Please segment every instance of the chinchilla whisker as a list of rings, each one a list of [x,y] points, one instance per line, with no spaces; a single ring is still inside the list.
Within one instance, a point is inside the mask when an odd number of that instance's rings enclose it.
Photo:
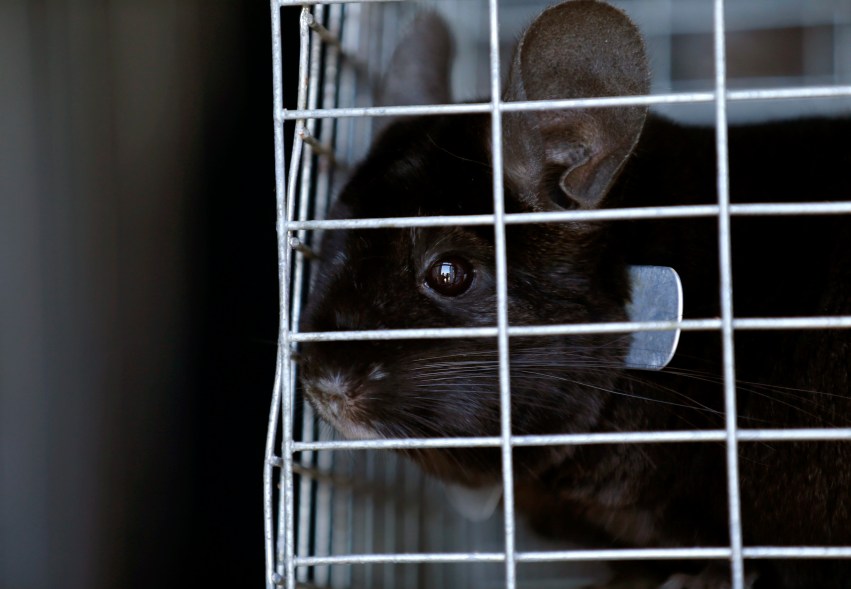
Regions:
[[[822,419],[816,414],[806,410],[792,403],[780,399],[775,396],[764,393],[749,388],[744,389],[752,394],[769,400],[780,405],[787,407],[794,410],[800,414],[813,418],[818,422],[823,423],[830,427],[835,427],[837,424],[831,421],[826,421]],[[800,401],[813,404],[816,404],[814,400],[798,399]]]
[[[568,349],[560,348],[555,349],[551,346],[542,345],[530,346],[524,344],[516,346],[526,355],[532,355],[538,358],[548,358],[560,362],[571,359],[578,358],[596,359],[593,350],[611,348],[620,343],[623,337],[600,344],[590,344],[583,342],[581,348]],[[489,362],[498,363],[498,353],[495,348],[490,350],[464,351],[463,353],[447,354],[417,358],[417,362],[424,363],[445,360],[447,364],[452,365],[462,361],[473,360],[477,357],[486,356]],[[513,364],[516,360],[514,353],[509,361]]]
[[[491,350],[464,351],[463,353],[444,354],[419,358],[418,360],[422,362],[427,362],[435,360],[448,360],[452,361],[460,357],[486,356],[490,356],[496,359],[497,357],[497,349]]]
[[[490,379],[497,378],[497,372],[493,370],[485,371],[451,371],[436,373],[419,374],[416,379],[422,382],[456,381],[460,378],[467,379]]]
[[[671,393],[684,399],[705,410],[719,415],[723,415],[723,412],[712,408],[681,392],[675,388],[664,385],[658,382],[651,381],[634,375],[630,375],[626,378],[630,381],[641,384],[644,387],[650,388]]]
[[[426,366],[421,369],[421,373],[434,374],[451,374],[466,373],[476,371],[487,371],[496,373],[499,364],[464,363],[460,363],[455,365],[437,366]]]
[[[778,386],[764,383],[757,383],[745,380],[737,379],[737,391],[748,393],[771,401],[795,410],[802,415],[806,415],[831,426],[835,426],[835,422],[825,422],[815,414],[806,410],[792,402],[785,401],[778,397],[784,397],[789,400],[793,400],[798,403],[819,407],[820,405],[816,399],[810,398],[814,396],[837,397],[843,397],[832,393],[825,393],[818,391],[798,388]],[[723,378],[693,370],[671,370],[670,373],[692,379],[719,384],[723,382]],[[752,422],[766,423],[777,425],[776,421],[764,419],[748,418]]]
[[[608,362],[602,362],[592,356],[574,356],[554,355],[550,357],[539,355],[529,357],[523,356],[509,359],[509,367],[525,366],[552,366],[576,368],[592,367],[607,368],[613,368],[620,365]],[[452,362],[447,362],[423,364],[423,368],[453,368],[469,366],[479,366],[493,368],[497,368],[500,363],[496,359],[487,361],[475,360],[459,360]]]
[[[802,393],[808,395],[813,395],[837,398],[845,398],[845,396],[840,394],[830,393],[812,389],[807,389],[769,384],[738,380],[736,381],[754,387],[768,389],[772,391],[781,393],[798,398],[794,393]]]
[[[492,380],[498,378],[498,373],[496,367],[477,367],[471,368],[467,367],[462,370],[458,369],[449,369],[438,371],[421,371],[416,374],[416,380],[422,384],[437,382],[465,380]],[[547,366],[531,363],[526,367],[512,367],[512,375],[520,374],[529,368],[545,370]],[[589,375],[594,374],[602,374],[603,370],[597,370],[598,367],[582,367],[584,372]],[[598,368],[608,368],[603,365]]]
[[[796,398],[795,393],[802,393],[808,395],[815,395],[836,398],[845,398],[844,395],[824,392],[814,389],[808,389],[797,387],[792,387],[746,380],[736,377],[737,384],[751,386],[749,387],[760,388],[783,394],[787,394]],[[701,377],[708,382],[716,382],[721,383],[723,379],[708,372],[702,371],[676,368],[672,370],[665,371],[689,377]]]
[[[674,402],[651,398],[631,392],[620,391],[583,382],[568,378],[550,374],[527,371],[526,374],[539,378],[547,378],[553,380],[558,380],[610,394],[618,395],[665,405],[694,409],[705,410],[693,406]]]

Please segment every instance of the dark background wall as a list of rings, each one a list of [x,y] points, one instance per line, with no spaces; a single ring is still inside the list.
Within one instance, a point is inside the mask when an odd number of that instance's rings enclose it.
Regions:
[[[268,2],[177,0],[1,0],[0,5],[0,588],[80,587],[263,586],[262,460],[274,365],[277,313],[272,126],[271,47]],[[284,14],[286,56],[295,60],[298,10]],[[288,82],[285,98],[295,98]]]

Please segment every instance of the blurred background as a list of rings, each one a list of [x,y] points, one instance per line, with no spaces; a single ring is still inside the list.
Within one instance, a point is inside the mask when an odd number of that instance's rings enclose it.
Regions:
[[[268,2],[173,0],[1,0],[0,5],[0,587],[6,589],[263,585],[262,462],[274,367],[277,308],[270,23]],[[294,59],[298,15],[296,8],[283,42]]]

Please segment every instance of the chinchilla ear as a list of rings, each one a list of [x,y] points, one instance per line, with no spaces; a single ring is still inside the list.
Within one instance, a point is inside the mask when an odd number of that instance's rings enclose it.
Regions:
[[[445,104],[451,101],[450,82],[450,73],[453,50],[452,36],[445,21],[437,14],[432,12],[423,12],[418,15],[408,27],[407,33],[401,36],[401,41],[394,51],[377,93],[376,102],[380,106]]]
[[[590,209],[599,207],[636,143],[644,123],[647,108],[640,106],[506,113],[503,119],[506,178],[525,205],[537,210],[568,208]],[[649,93],[649,70],[642,38],[638,30],[623,12],[604,3],[591,0],[573,0],[549,8],[534,20],[522,37],[513,56],[505,98],[509,101],[643,95]]]

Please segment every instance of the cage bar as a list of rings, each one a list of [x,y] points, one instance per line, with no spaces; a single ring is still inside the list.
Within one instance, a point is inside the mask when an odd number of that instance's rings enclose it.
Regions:
[[[503,112],[564,109],[569,108],[616,107],[620,106],[713,103],[716,98],[716,92],[682,92],[641,96],[523,101],[514,101],[504,104],[501,108]],[[311,110],[282,110],[282,119],[319,118],[421,116],[486,113],[490,110],[490,103],[467,103],[461,104],[373,107],[357,107]],[[851,85],[815,87],[733,90],[725,90],[725,101],[732,102],[782,100],[850,97]]]

